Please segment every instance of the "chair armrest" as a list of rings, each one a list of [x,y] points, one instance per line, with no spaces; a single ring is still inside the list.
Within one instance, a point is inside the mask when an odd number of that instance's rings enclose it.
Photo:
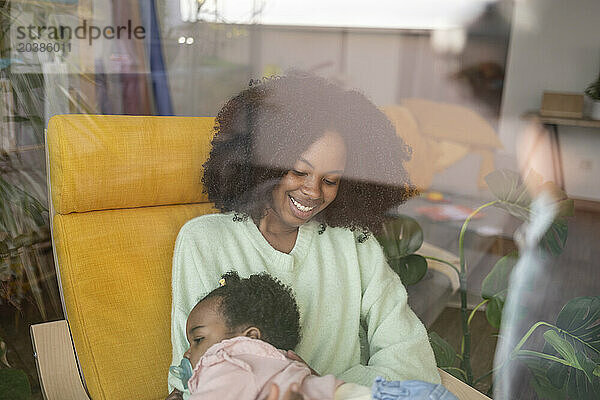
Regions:
[[[435,257],[446,261],[455,266],[456,269],[460,270],[460,262],[459,257],[448,251],[439,247],[423,241],[421,248],[415,253],[424,256]],[[460,284],[458,274],[451,267],[446,264],[431,260],[427,260],[428,268],[436,270],[448,276],[452,285],[452,293],[454,293],[460,289]]]
[[[453,376],[445,371],[438,368],[439,373],[442,381],[443,386],[447,388],[451,392],[460,400],[491,400],[491,399],[477,390]]]
[[[30,329],[33,347],[43,398],[47,400],[90,400],[83,385],[78,368],[68,325],[66,319],[57,321],[31,325]]]

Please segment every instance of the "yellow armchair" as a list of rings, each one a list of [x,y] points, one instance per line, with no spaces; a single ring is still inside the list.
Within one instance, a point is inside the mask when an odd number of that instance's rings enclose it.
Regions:
[[[66,320],[33,325],[31,331],[43,396],[50,400],[111,400],[120,399],[153,400],[164,399],[167,394],[166,374],[171,360],[170,324],[171,282],[171,260],[175,239],[181,226],[192,217],[215,211],[202,192],[201,181],[202,165],[208,156],[214,119],[207,117],[180,117],[61,115],[50,119],[46,137],[52,234],[56,268]],[[441,370],[444,384],[462,399],[487,398]]]

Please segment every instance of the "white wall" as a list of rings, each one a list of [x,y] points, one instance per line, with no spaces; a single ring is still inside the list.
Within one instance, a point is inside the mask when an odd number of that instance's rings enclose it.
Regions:
[[[520,166],[527,161],[522,155],[527,153],[526,144],[532,142],[527,124],[519,118],[524,111],[539,109],[543,90],[582,93],[586,86],[595,79],[600,69],[600,34],[597,27],[600,16],[600,0],[520,0],[515,5],[500,125],[500,137],[505,147],[505,153],[499,156],[507,162],[518,159]],[[596,200],[600,199],[600,129],[559,127],[566,192],[573,197]],[[547,179],[554,179],[548,142],[543,142],[537,147],[535,165]]]

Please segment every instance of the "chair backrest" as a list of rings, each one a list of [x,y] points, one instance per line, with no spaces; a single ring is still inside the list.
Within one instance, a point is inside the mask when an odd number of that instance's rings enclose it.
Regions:
[[[192,217],[215,211],[203,193],[201,183],[202,165],[209,155],[214,117],[196,117],[59,115],[50,119],[47,134],[53,241],[64,307],[80,364],[89,393],[94,400],[131,399],[165,399],[167,392],[166,376],[171,359],[170,324],[171,280],[171,260],[176,236],[181,226]]]

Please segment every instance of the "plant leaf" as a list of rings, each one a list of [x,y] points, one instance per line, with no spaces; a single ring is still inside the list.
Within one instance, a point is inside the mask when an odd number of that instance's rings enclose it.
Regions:
[[[556,400],[562,400],[566,399],[566,393],[563,391],[553,386],[548,379],[544,375],[544,378],[537,379],[532,377],[530,380],[530,384],[536,392],[539,398],[543,399]]]
[[[496,204],[516,217],[524,221],[529,220],[529,206],[532,200],[527,187],[522,181],[519,174],[509,170],[501,169],[492,172],[484,178],[490,190],[500,202]],[[542,181],[541,176],[532,172],[528,175],[527,182],[541,185]]]
[[[20,400],[29,400],[31,397],[31,388],[26,374],[24,371],[17,369],[9,368],[7,369],[0,369],[0,394],[3,399]]]
[[[596,373],[600,359],[600,296],[591,296],[589,297],[579,297],[571,300],[564,306],[557,318],[556,326],[569,333],[555,332],[561,339],[570,344],[573,349],[573,355],[575,359],[574,366],[570,367],[557,363],[552,363],[547,372],[548,377],[555,385],[563,388],[568,394],[570,398],[585,399],[600,399],[600,378]],[[547,344],[542,351],[549,354],[561,354],[555,346]]]
[[[598,366],[582,351],[576,351],[572,344],[568,340],[564,339],[554,330],[548,330],[543,335],[547,343],[548,343],[561,355],[564,360],[570,364],[570,366],[579,370],[583,371],[586,377],[591,384],[593,380],[594,372]]]
[[[540,242],[540,247],[553,256],[557,256],[561,254],[566,244],[567,237],[568,231],[568,227],[565,218],[561,217],[554,220],[553,224],[550,227]]]
[[[555,386],[548,377],[547,372],[551,362],[537,358],[526,358],[521,360],[527,365],[533,376],[530,380],[531,385],[541,399],[560,400],[566,399],[567,394],[566,389],[561,386]]]
[[[541,241],[541,246],[551,254],[557,255],[563,252],[566,241],[568,230],[564,217],[573,215],[573,200],[568,198],[565,192],[552,182],[543,182],[543,177],[532,170],[523,181],[518,173],[512,171],[501,169],[488,174],[485,179],[491,192],[496,196],[499,202],[494,205],[503,209],[524,222],[530,221],[532,216],[531,205],[534,197],[543,192],[547,193],[556,204],[557,212],[554,222]]]
[[[459,358],[455,350],[447,341],[440,337],[437,333],[433,331],[429,333],[429,340],[433,350],[437,366],[447,372],[464,382],[466,380],[466,376],[464,372],[458,368],[454,367]]]
[[[386,221],[383,226],[381,234],[376,237],[383,247],[387,259],[403,257],[414,253],[420,248],[423,242],[423,232],[417,221],[410,217],[402,215],[396,218]]]
[[[571,368],[565,367],[563,368],[568,370],[568,375],[566,387],[569,398],[587,400],[598,400],[600,397],[600,380],[596,376],[593,382],[589,382],[583,372]]]
[[[486,317],[488,321],[494,328],[499,329],[501,324],[502,312],[503,307],[504,303],[500,298],[496,297],[492,297],[488,303],[486,307]]]
[[[581,369],[581,367],[577,358],[575,355],[575,350],[571,344],[560,336],[556,331],[551,329],[543,333],[544,338],[562,357],[566,361],[574,368]]]
[[[569,373],[569,368],[561,364],[557,363],[550,363],[547,368],[547,376],[549,380],[554,386],[558,388],[562,388],[566,392],[567,390],[567,380]]]
[[[427,262],[425,258],[420,255],[412,254],[405,257],[390,259],[388,262],[390,266],[399,276],[403,284],[406,286],[412,285],[420,281],[425,275],[427,271]]]
[[[593,361],[587,356],[585,352],[581,352],[577,351],[579,352],[575,352],[575,356],[578,362],[589,381],[591,383],[596,377],[600,376],[598,373],[600,366]]]
[[[600,296],[577,297],[569,301],[560,312],[556,321],[557,326],[575,336],[585,343],[596,352],[600,354]]]
[[[518,255],[516,251],[514,251],[501,258],[495,265],[483,281],[482,286],[482,297],[485,299],[490,299],[497,296],[503,303],[506,299],[506,293],[508,288],[509,278],[512,271],[518,260]]]

